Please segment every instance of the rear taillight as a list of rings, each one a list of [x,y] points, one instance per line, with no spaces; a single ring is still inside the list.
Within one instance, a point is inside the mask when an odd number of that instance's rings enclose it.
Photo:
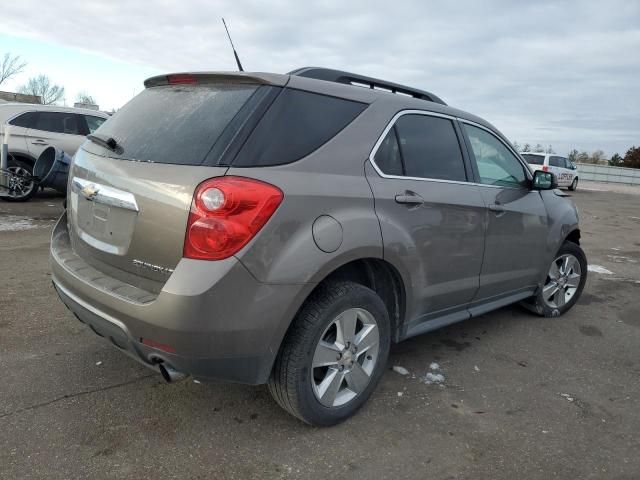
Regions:
[[[240,177],[227,176],[213,178],[202,182],[195,191],[188,220],[183,253],[186,258],[209,260],[219,260],[232,256],[251,240],[266,223],[281,203],[283,196],[282,191],[275,186],[256,180]]]
[[[547,172],[549,171],[549,167],[547,165],[543,165],[542,167],[542,171]]]

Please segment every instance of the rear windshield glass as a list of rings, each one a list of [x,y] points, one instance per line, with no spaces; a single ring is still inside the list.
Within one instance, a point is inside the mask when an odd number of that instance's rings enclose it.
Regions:
[[[545,157],[541,155],[522,154],[523,159],[524,158],[527,163],[531,164],[542,165],[544,162]]]
[[[173,164],[200,165],[230,122],[255,91],[258,86],[246,85],[239,86],[219,85],[178,85],[147,88],[132,100],[96,130],[95,134],[102,138],[111,137],[117,141],[119,147],[117,153],[108,151],[109,156],[130,160]]]
[[[362,103],[294,89],[284,89],[261,120],[233,162],[233,167],[255,167],[287,164],[298,160],[308,155],[330,140],[356,118],[368,106]]]

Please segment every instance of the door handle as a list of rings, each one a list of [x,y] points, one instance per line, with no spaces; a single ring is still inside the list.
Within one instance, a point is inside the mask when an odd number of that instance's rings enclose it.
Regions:
[[[395,196],[396,203],[402,204],[415,205],[419,205],[424,203],[424,199],[420,196],[416,194],[400,194]]]
[[[37,139],[32,142],[32,144],[37,145],[46,145],[47,143],[46,141],[41,139]]]

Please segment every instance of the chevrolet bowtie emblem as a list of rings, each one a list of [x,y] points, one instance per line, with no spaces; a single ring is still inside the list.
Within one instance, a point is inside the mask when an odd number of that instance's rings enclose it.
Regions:
[[[94,184],[91,184],[84,186],[80,191],[85,198],[89,200],[93,200],[97,194],[98,194],[99,190]]]

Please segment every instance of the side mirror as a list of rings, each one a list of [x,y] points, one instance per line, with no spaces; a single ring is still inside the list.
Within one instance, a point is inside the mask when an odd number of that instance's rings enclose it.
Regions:
[[[534,173],[532,185],[534,190],[549,190],[557,188],[558,184],[556,176],[551,172],[547,172],[540,170],[536,170]]]

